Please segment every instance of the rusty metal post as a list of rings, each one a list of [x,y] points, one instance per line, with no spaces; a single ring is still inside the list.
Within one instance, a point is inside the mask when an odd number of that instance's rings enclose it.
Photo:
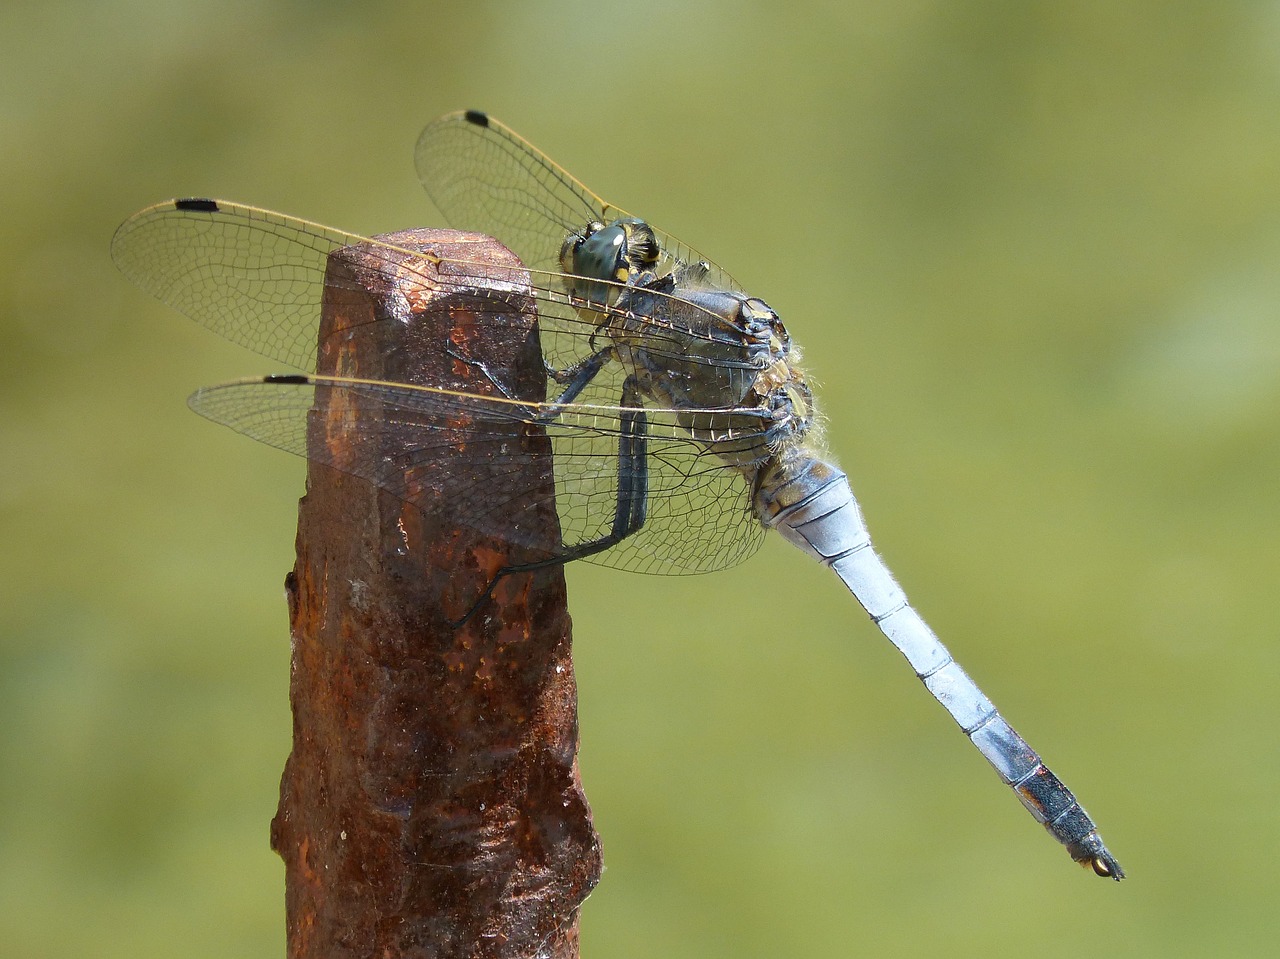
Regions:
[[[450,486],[467,481],[447,449],[434,460],[414,464],[407,483],[430,494],[427,508],[417,508],[358,479],[313,463],[299,513],[296,566],[287,579],[293,647],[290,691],[295,729],[270,840],[286,864],[287,939],[289,959],[578,957],[577,910],[601,875],[601,851],[578,775],[576,696],[562,569],[556,567],[504,578],[489,605],[460,629],[451,627],[499,567],[520,560],[509,545],[459,525],[451,515]],[[459,347],[528,392],[546,386],[530,298],[511,295],[511,278],[523,277],[513,256],[492,239],[450,231],[418,230],[381,238],[397,245],[494,265],[507,282],[472,288],[462,297],[424,282],[421,260],[393,279],[369,268],[389,261],[386,251],[354,246],[331,255],[320,339],[318,373],[483,390],[477,366],[457,361]],[[414,443],[394,414],[374,419],[357,435],[325,429],[346,410],[318,389],[308,442],[346,445],[330,457],[392,455]],[[530,489],[552,480],[550,444],[528,435]],[[554,511],[544,508],[519,520],[555,525]]]

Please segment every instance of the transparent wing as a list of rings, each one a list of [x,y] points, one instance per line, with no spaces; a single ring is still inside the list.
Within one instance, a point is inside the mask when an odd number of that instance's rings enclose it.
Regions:
[[[355,475],[415,505],[446,494],[459,521],[482,532],[527,546],[538,556],[555,556],[568,547],[603,538],[611,529],[619,496],[617,459],[623,412],[620,408],[530,403],[426,387],[315,376],[244,381],[200,389],[188,401],[195,412],[264,443]],[[757,550],[765,532],[751,513],[747,486],[689,433],[673,413],[647,410],[648,518],[641,530],[591,561],[632,571],[676,574],[705,572],[737,564]],[[537,524],[510,524],[511,503],[532,512],[554,497],[563,539],[555,543],[530,537]],[[551,441],[554,476],[530,489],[529,462],[543,436]],[[763,416],[760,435],[739,434],[743,443],[767,440]],[[699,411],[710,419],[727,417],[726,411]]]
[[[419,138],[414,156],[418,175],[429,196],[453,227],[488,234],[502,241],[531,268],[549,271],[560,270],[559,253],[566,237],[592,221],[608,222],[633,215],[599,197],[555,162],[502,123],[476,110],[449,114],[426,126]],[[741,287],[726,271],[672,235],[654,228],[664,255],[656,272],[674,272],[689,264],[704,263],[707,269],[705,282],[716,289],[740,291]]]
[[[646,290],[640,313],[598,304],[586,311],[566,294],[558,274],[434,256],[381,239],[364,237],[258,208],[211,200],[178,200],[152,206],[127,220],[113,237],[112,254],[122,271],[139,286],[231,341],[310,373],[316,371],[321,332],[321,305],[327,286],[349,282],[327,269],[331,253],[357,245],[370,269],[390,277],[419,271],[423,287],[458,294],[447,298],[454,306],[478,282],[508,288],[513,301],[536,300],[543,353],[550,366],[564,369],[601,348],[599,322],[610,317],[626,324],[652,361],[708,375],[707,358],[725,348],[714,372],[732,396],[759,371],[734,357],[744,334],[720,317],[677,297]],[[766,422],[754,433],[750,425],[760,411],[723,406],[700,418],[695,410],[645,410],[655,434],[649,445],[649,509],[644,531],[591,558],[604,565],[669,572],[700,572],[737,563],[759,545],[761,531],[749,514],[746,483],[687,431],[695,419],[702,427],[722,420],[744,450],[762,449],[770,442]],[[476,475],[503,467],[502,444],[511,442],[512,410],[474,395],[464,400],[446,392],[451,383],[327,384],[352,399],[352,417],[337,428],[356,432],[370,402],[425,420],[420,446],[407,446],[388,463],[341,463],[321,449],[307,451],[305,424],[314,385],[260,382],[201,391],[191,401],[198,412],[271,445],[335,466],[412,500],[401,469],[407,463],[424,461],[450,435],[442,419],[451,404],[464,404],[476,414],[466,466]],[[579,397],[581,403],[544,423],[554,446],[558,501],[567,545],[589,541],[613,520],[616,503],[621,371],[616,363],[606,367]],[[458,496],[475,498],[464,510],[470,522],[483,527],[484,503],[494,488],[481,482]],[[470,337],[508,336],[499,312],[480,310]],[[388,319],[341,335],[379,337]],[[514,419],[532,423],[537,405],[523,402]],[[535,399],[557,395],[561,385],[553,381]],[[619,287],[619,303],[635,291]],[[457,326],[455,315],[440,318]]]
[[[227,339],[300,370],[315,371],[321,302],[326,284],[342,283],[326,276],[329,255],[342,247],[363,246],[375,268],[390,276],[419,271],[425,287],[449,286],[461,295],[477,280],[492,280],[493,264],[432,256],[382,239],[362,236],[259,208],[216,199],[173,200],[144,209],[124,222],[113,237],[111,255],[123,273],[138,286]],[[732,349],[742,344],[743,330],[690,302],[655,291],[647,291],[644,315],[634,315],[625,309],[627,288],[615,284],[622,307],[600,307],[586,318],[566,293],[562,274],[530,269],[519,276],[522,295],[532,294],[538,301],[543,350],[549,367],[565,369],[605,344],[596,343],[599,322],[612,313],[643,337],[644,346],[656,359],[677,366],[696,344],[716,343],[725,347],[721,368],[733,366]],[[743,365],[743,377],[755,376],[755,369]]]

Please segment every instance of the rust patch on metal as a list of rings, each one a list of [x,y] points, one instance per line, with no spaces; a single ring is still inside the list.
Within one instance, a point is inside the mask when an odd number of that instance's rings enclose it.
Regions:
[[[532,558],[495,535],[459,524],[449,510],[461,460],[443,451],[436,459],[415,463],[408,483],[421,495],[421,509],[336,470],[313,464],[299,512],[296,565],[287,582],[293,649],[290,692],[294,718],[293,749],[284,771],[271,845],[285,859],[288,955],[294,959],[346,957],[577,957],[577,909],[601,876],[601,851],[578,775],[576,694],[562,569],[550,568],[501,580],[491,601],[461,629],[450,628],[500,567]],[[457,362],[444,347],[461,348],[526,392],[545,385],[531,301],[515,288],[522,271],[510,253],[494,241],[449,231],[413,231],[383,238],[399,246],[493,264],[493,287],[457,292],[455,280],[439,284],[421,260],[410,260],[386,279],[387,252],[355,247],[331,255],[319,350],[321,373],[399,381],[481,392],[490,388],[470,364]],[[350,414],[319,391],[309,442],[327,444],[335,459],[396,454],[414,443],[411,418],[388,417],[361,435],[332,429],[333,418]],[[549,443],[526,433],[512,434],[530,460],[519,481],[544,495],[552,477]],[[556,517],[547,507],[522,510],[521,524],[544,524],[546,538],[557,536]]]

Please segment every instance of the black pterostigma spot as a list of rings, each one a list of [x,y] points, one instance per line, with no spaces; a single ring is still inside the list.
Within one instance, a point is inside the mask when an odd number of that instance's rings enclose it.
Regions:
[[[212,212],[219,212],[219,207],[215,200],[204,198],[184,198],[173,201],[175,209],[183,211]]]

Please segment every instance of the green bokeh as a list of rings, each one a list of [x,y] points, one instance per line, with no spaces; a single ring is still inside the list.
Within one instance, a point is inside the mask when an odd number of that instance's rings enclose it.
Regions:
[[[282,591],[304,465],[191,417],[181,401],[193,386],[273,369],[151,301],[116,274],[107,253],[114,225],[142,205],[174,195],[217,194],[368,233],[438,223],[411,170],[418,129],[440,112],[475,105],[500,116],[604,194],[709,252],[784,315],[821,390],[831,446],[852,477],[884,555],[943,640],[1087,804],[1132,878],[1119,887],[1084,874],[1021,811],[833,578],[779,541],[733,572],[690,579],[632,576],[585,566],[569,571],[582,709],[582,772],[606,846],[607,876],[583,912],[587,957],[1069,956],[1270,956],[1280,875],[1276,725],[1280,442],[1280,6],[1273,2],[480,3],[94,3],[8,2],[0,13],[0,720],[0,955],[18,957],[269,957],[283,955],[282,868],[266,839],[289,737],[287,620]]]

